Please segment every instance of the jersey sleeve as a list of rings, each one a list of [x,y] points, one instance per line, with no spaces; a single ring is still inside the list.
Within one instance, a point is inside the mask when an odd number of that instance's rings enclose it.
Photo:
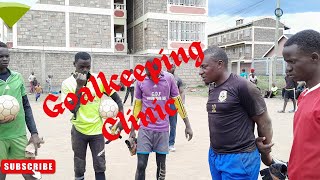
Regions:
[[[61,89],[61,102],[64,102],[65,98],[66,98],[67,94],[71,92],[67,86],[65,82],[62,82]]]
[[[267,108],[264,100],[260,93],[259,89],[253,84],[249,82],[244,82],[240,83],[238,91],[239,95],[240,102],[241,104],[248,114],[249,117],[251,117],[260,115],[266,111],[267,111]]]
[[[142,98],[142,92],[141,88],[142,82],[137,82],[135,86],[135,98],[141,100]]]
[[[178,87],[176,83],[173,75],[171,75],[169,81],[169,85],[171,86],[170,89],[170,97],[176,98],[175,97],[179,96],[179,91]]]

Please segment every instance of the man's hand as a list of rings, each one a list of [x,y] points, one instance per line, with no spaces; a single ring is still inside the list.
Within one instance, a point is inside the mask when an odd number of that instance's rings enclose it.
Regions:
[[[191,140],[193,136],[193,132],[191,128],[192,127],[186,127],[185,130],[185,135],[189,142]]]
[[[256,144],[258,149],[261,154],[261,159],[264,164],[268,166],[270,166],[272,162],[272,158],[270,154],[271,150],[271,148],[274,144],[275,143],[265,144],[262,142],[265,141],[266,138],[264,137],[257,137],[256,140]]]
[[[256,140],[256,144],[260,153],[267,154],[269,154],[271,152],[271,148],[274,144],[275,143],[265,144],[262,142],[265,141],[266,138],[264,137],[257,137]]]
[[[77,73],[76,72],[76,77],[77,87],[80,88],[84,86],[86,84],[87,80],[87,74]]]
[[[134,128],[132,126],[131,131],[129,135],[129,138],[136,138],[136,134]]]
[[[193,136],[193,131],[192,131],[190,123],[188,117],[185,117],[183,120],[185,124],[186,128],[185,129],[185,135],[189,142],[192,138]]]
[[[28,143],[28,144],[33,143],[33,144],[35,148],[35,154],[37,157],[37,153],[38,147],[39,149],[41,145],[39,144],[44,144],[44,142],[43,138],[40,139],[38,135],[39,134],[32,134]]]
[[[7,116],[3,121],[0,121],[0,124],[4,124],[5,123],[10,122],[16,118],[16,116],[10,115],[11,116]]]

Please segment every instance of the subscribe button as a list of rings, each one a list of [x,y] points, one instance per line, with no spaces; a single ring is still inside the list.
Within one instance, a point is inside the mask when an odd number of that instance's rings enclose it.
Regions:
[[[55,160],[49,159],[43,160],[45,159],[35,159],[29,160],[2,160],[1,163],[1,172],[4,174],[35,174],[35,172],[38,172],[42,174],[54,174],[56,170],[56,164]]]

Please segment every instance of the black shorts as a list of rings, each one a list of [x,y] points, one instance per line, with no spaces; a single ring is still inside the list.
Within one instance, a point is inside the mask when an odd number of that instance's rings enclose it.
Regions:
[[[289,99],[293,99],[291,100],[295,99],[295,96],[294,89],[290,90],[285,90],[284,94],[284,98]]]

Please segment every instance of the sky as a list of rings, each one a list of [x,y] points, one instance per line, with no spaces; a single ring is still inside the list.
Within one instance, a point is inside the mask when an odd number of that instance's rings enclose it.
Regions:
[[[37,2],[39,0],[0,0],[0,2],[14,2],[24,4],[30,6],[31,6]]]
[[[271,17],[275,18],[274,11],[276,7],[277,0],[208,0],[209,8],[209,20],[207,30],[209,34],[220,30],[235,26],[235,21],[238,19],[243,18],[245,23],[249,22],[255,19],[263,17]],[[291,28],[284,33],[294,34],[299,31],[306,29],[312,29],[316,30],[320,32],[320,25],[319,21],[320,13],[320,0],[280,0],[280,6],[284,13],[280,20],[282,23]]]

